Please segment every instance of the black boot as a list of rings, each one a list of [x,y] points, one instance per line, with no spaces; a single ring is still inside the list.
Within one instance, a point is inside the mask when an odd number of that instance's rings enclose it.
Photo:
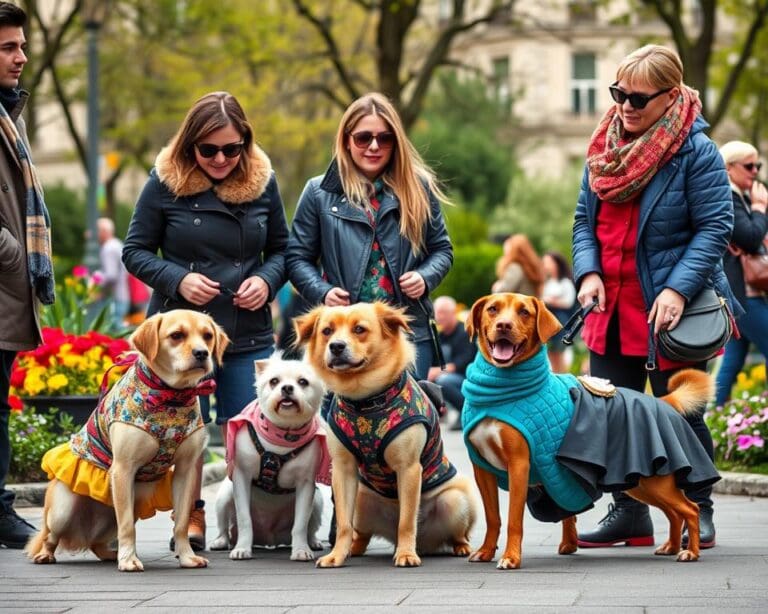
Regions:
[[[608,513],[598,524],[597,528],[587,533],[578,533],[578,547],[606,547],[623,542],[627,546],[650,546],[654,545],[653,527],[647,505],[638,502],[627,495],[620,493],[613,496],[616,504],[610,504]]]
[[[13,508],[6,511],[0,511],[0,544],[13,549],[20,549],[24,547],[28,541],[37,531],[33,526],[17,515]]]
[[[713,508],[710,506],[700,506],[699,511],[699,521],[700,549],[707,549],[712,548],[716,545],[715,534],[715,528],[713,522]],[[688,548],[689,538],[687,524],[684,528],[682,538],[682,548]]]

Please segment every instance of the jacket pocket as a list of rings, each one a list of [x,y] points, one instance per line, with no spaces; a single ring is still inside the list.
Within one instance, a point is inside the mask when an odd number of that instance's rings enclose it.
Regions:
[[[23,250],[20,244],[13,235],[9,232],[7,228],[3,227],[0,230],[0,271],[12,273],[18,272],[22,267]]]

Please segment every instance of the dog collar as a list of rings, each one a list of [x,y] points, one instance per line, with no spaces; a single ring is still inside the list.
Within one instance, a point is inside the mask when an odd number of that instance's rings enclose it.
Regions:
[[[377,411],[391,406],[392,400],[398,397],[408,382],[408,372],[404,371],[394,383],[393,383],[382,392],[370,397],[363,399],[350,399],[336,395],[337,402],[342,409],[357,413],[365,413]]]

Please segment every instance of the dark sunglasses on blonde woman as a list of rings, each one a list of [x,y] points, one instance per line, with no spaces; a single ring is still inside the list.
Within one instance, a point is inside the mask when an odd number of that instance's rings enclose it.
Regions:
[[[355,145],[360,148],[365,148],[369,147],[374,139],[375,139],[380,148],[385,149],[391,148],[395,143],[395,136],[393,132],[388,131],[377,133],[377,134],[370,131],[361,131],[356,133],[350,134]]]
[[[762,163],[760,162],[756,162],[758,163],[739,163],[743,168],[750,172],[756,171],[760,171],[762,167]]]
[[[629,100],[630,104],[635,110],[643,110],[651,100],[671,90],[672,88],[663,89],[651,95],[638,93],[628,93],[619,88],[616,83],[615,83],[608,87],[612,98],[617,104],[624,104],[625,101]]]
[[[197,149],[201,157],[206,158],[214,158],[220,151],[228,158],[235,158],[242,152],[244,143],[242,141],[237,143],[231,143],[220,146],[208,143],[202,143],[196,144]]]

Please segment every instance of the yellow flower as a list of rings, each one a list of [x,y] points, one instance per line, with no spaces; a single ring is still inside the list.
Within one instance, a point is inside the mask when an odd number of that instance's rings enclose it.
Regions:
[[[61,365],[64,367],[76,369],[81,369],[85,367],[85,362],[83,356],[78,355],[74,354],[68,354],[61,357],[60,360]]]
[[[49,378],[47,382],[47,386],[50,391],[54,393],[68,385],[69,381],[66,375],[59,373]]]
[[[371,431],[372,425],[371,421],[361,416],[357,418],[357,426],[358,432],[362,435],[368,434]]]
[[[37,395],[41,393],[47,387],[40,377],[30,377],[28,374],[24,382],[24,390],[26,395],[31,396]]]
[[[750,372],[750,379],[765,383],[766,381],[766,367],[764,362],[753,367]]]

